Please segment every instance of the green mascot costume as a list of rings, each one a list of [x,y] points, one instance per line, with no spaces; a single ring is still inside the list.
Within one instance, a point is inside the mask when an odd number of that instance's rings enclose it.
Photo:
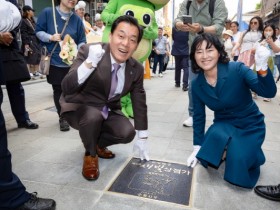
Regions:
[[[134,52],[133,57],[140,62],[145,61],[148,57],[151,51],[152,47],[152,40],[156,39],[158,34],[158,26],[156,22],[155,15],[155,11],[161,8],[170,1],[168,0],[110,0],[101,15],[102,20],[106,25],[105,29],[103,32],[102,42],[108,42],[112,24],[119,16],[124,15],[130,15],[136,18],[138,22],[144,29],[143,37],[136,51]],[[133,112],[131,100],[129,94],[121,98],[122,111],[126,117],[133,117]]]

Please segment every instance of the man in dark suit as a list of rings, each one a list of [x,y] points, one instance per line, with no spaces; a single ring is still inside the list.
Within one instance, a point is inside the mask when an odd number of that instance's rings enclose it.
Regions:
[[[172,31],[172,35],[173,43],[171,53],[175,58],[175,87],[180,87],[181,79],[181,71],[183,68],[183,85],[182,90],[187,92],[188,88],[188,81],[189,53],[189,48],[188,44],[189,32],[179,31],[174,28],[173,26]]]
[[[114,144],[132,142],[136,133],[134,129],[138,130],[138,138],[135,143],[134,148],[138,149],[141,159],[149,160],[147,152],[146,140],[148,136],[147,131],[147,114],[146,95],[143,86],[143,74],[144,70],[141,64],[131,57],[141,40],[143,32],[136,19],[130,16],[121,16],[114,21],[111,30],[109,44],[100,43],[82,46],[79,51],[78,55],[69,72],[64,79],[62,83],[62,87],[63,93],[60,100],[61,108],[61,113],[72,127],[78,130],[85,148],[85,153],[82,174],[88,180],[95,180],[99,177],[98,157],[110,159],[115,157],[114,153],[106,148]],[[135,128],[126,117],[122,114],[121,109],[120,98],[130,93],[134,112],[134,122]]]
[[[21,182],[19,178],[12,172],[11,158],[11,154],[8,149],[7,134],[4,117],[2,112],[1,107],[3,100],[3,92],[0,86],[0,210],[6,209],[27,210],[51,210],[55,209],[55,201],[50,199],[46,199],[38,198],[36,193],[31,194],[27,192],[24,186]],[[2,27],[0,30],[0,43],[4,43],[8,44],[12,42],[12,38],[3,37],[2,33],[6,34],[5,31],[1,31]],[[1,7],[5,8],[9,15],[15,16],[15,14],[9,14],[13,10],[9,9],[14,7],[6,2],[2,2]],[[2,62],[0,59],[0,85],[6,84],[5,83],[2,66]],[[9,27],[9,20],[6,21],[7,26],[0,25],[4,28]],[[2,52],[0,49],[0,57],[2,57]],[[21,14],[18,12],[19,18]]]

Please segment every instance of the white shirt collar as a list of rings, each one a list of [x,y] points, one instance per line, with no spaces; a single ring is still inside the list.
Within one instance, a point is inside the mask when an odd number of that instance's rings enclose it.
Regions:
[[[114,65],[112,64],[117,63],[113,57],[111,53],[110,52],[111,65]],[[122,67],[120,68],[124,68],[125,64],[126,63],[120,63],[119,65]],[[113,71],[113,68],[111,68],[111,71]]]

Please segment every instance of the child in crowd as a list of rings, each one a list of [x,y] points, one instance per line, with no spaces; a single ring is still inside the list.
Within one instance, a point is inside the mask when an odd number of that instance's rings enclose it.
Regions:
[[[225,51],[227,52],[228,56],[230,59],[230,61],[233,61],[233,57],[231,53],[233,48],[233,32],[231,30],[227,30],[223,32],[223,36]]]

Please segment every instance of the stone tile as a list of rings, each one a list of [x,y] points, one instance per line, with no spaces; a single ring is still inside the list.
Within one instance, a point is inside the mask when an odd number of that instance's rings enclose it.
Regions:
[[[104,192],[94,190],[94,188],[90,189],[92,190],[79,188],[74,188],[66,186],[61,190],[57,193],[57,200],[56,198],[57,205],[56,209],[63,210],[77,209],[81,210],[85,210],[96,209],[96,205],[103,193]]]
[[[40,182],[59,185],[63,185],[67,184],[75,171],[75,168],[69,165],[59,164],[41,162],[29,161],[25,161],[14,169],[14,171],[21,179],[31,181]]]
[[[136,196],[131,196],[118,193],[116,193],[108,192],[103,195],[95,207],[95,209],[102,210],[114,209],[123,210],[139,209],[144,210],[171,210],[190,209],[192,209],[185,206],[179,205],[178,205],[171,203],[163,202],[150,199],[140,198]]]

